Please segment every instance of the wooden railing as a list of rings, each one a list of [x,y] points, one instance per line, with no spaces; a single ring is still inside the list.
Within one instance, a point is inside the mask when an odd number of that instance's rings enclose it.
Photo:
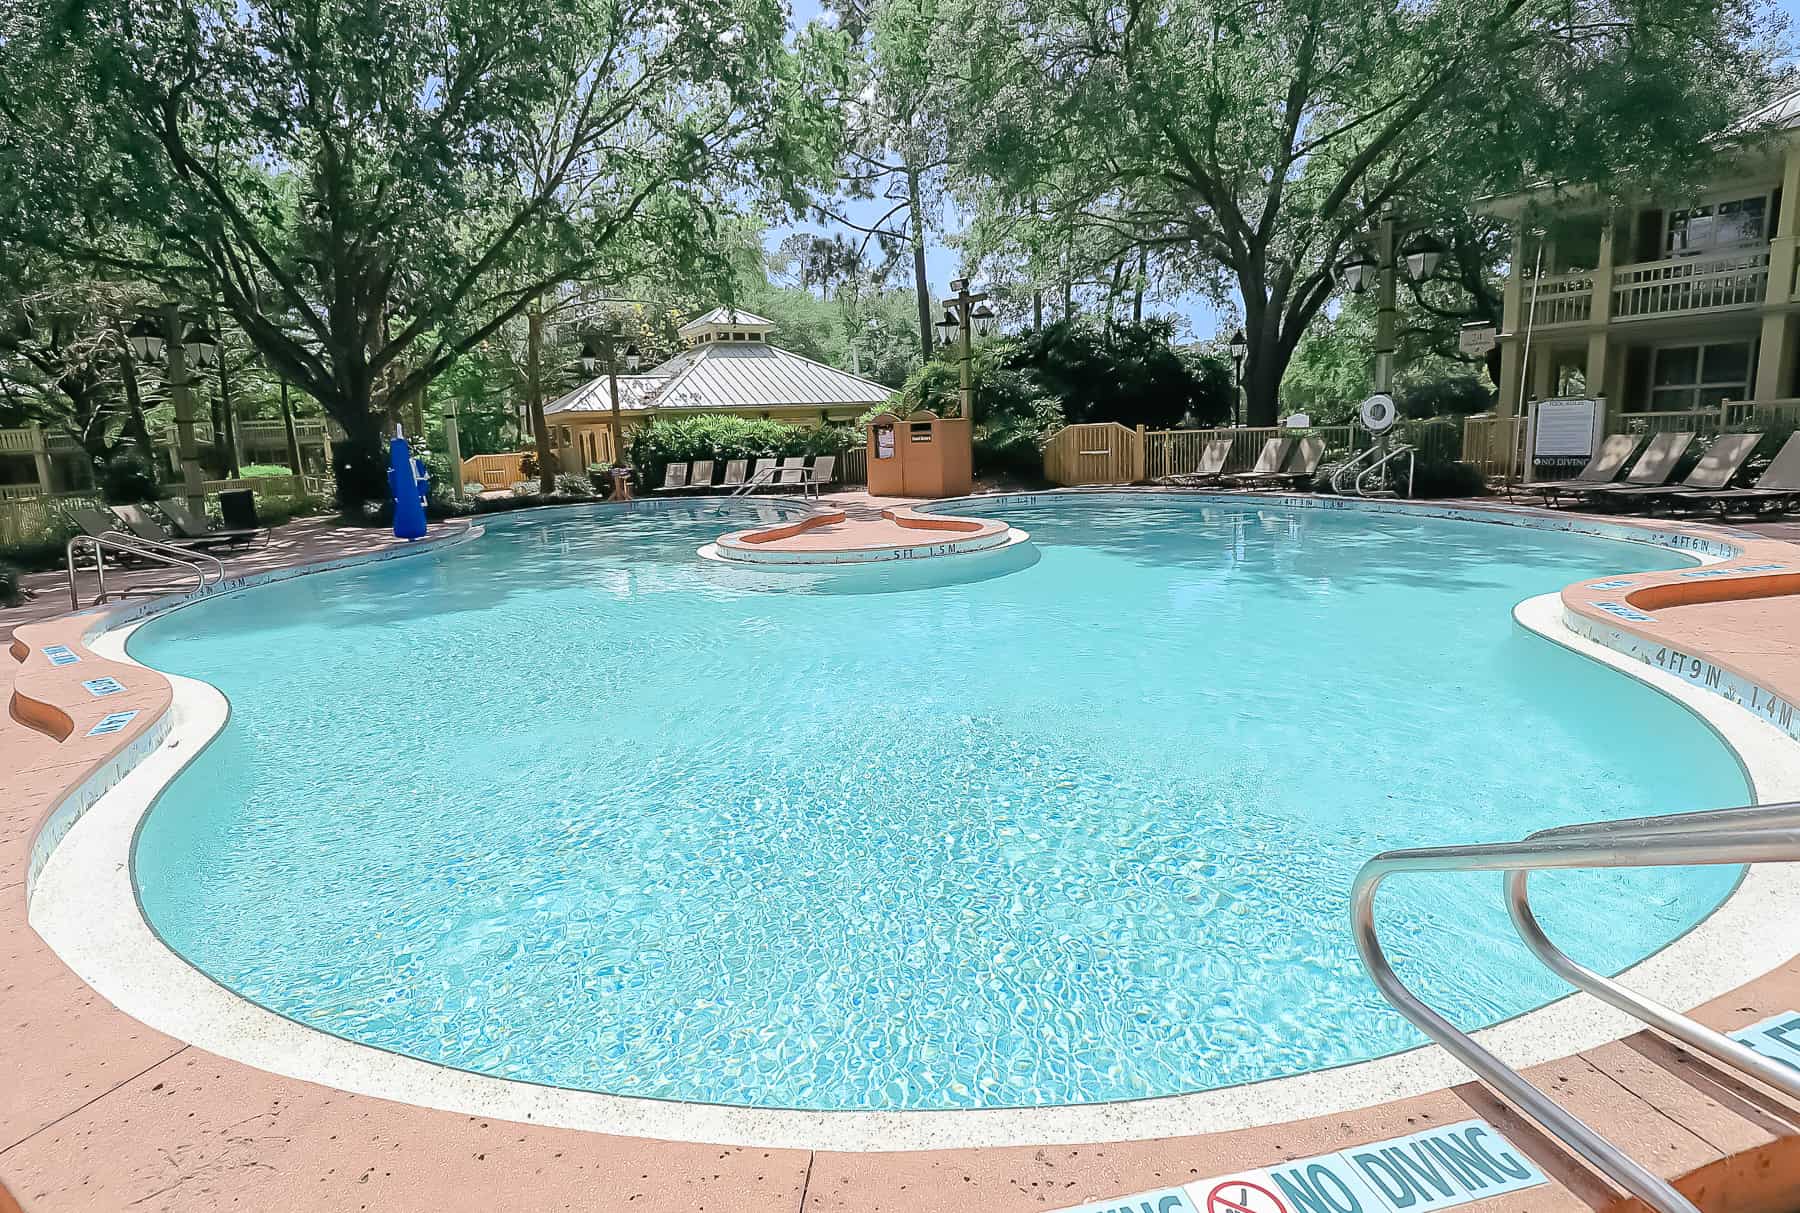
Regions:
[[[1524,430],[1521,417],[1481,414],[1465,418],[1462,437],[1461,461],[1472,464],[1487,475],[1503,475],[1519,466]]]
[[[1311,434],[1324,437],[1328,450],[1350,449],[1355,443],[1356,427],[1343,425],[1307,428],[1284,427],[1235,427],[1188,430],[1150,431],[1145,433],[1145,478],[1151,480],[1193,471],[1197,467],[1206,445],[1213,440],[1228,439],[1233,443],[1223,469],[1226,473],[1245,471],[1253,467],[1264,445],[1270,438],[1295,437]]]
[[[1612,315],[1619,320],[1762,305],[1766,296],[1770,255],[1767,248],[1705,256],[1676,258],[1618,267],[1614,275]]]
[[[505,454],[477,455],[464,460],[462,470],[463,483],[480,483],[484,490],[502,490],[527,479],[523,466],[528,452],[516,452]]]
[[[1527,306],[1536,300],[1530,321],[1535,327],[1586,322],[1591,314],[1594,277],[1588,272],[1544,276],[1531,285]]]

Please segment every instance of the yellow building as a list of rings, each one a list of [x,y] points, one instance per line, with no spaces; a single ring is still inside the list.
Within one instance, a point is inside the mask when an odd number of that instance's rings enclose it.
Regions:
[[[1725,167],[1706,188],[1678,198],[1618,198],[1590,192],[1558,197],[1548,190],[1496,200],[1485,209],[1515,222],[1510,275],[1505,286],[1498,410],[1504,417],[1525,401],[1563,395],[1603,396],[1609,428],[1708,428],[1684,423],[1680,415],[1716,412],[1722,421],[1735,420],[1725,402],[1790,402],[1800,391],[1795,369],[1796,275],[1796,239],[1800,234],[1800,96],[1799,92],[1783,97],[1723,137],[1735,144]]]
[[[748,313],[718,306],[678,329],[685,350],[650,371],[618,376],[620,425],[623,434],[650,419],[716,413],[805,425],[850,422],[894,395],[889,388],[785,350],[769,341],[774,322]],[[565,466],[572,470],[590,463],[611,463],[612,400],[607,376],[603,374],[545,406],[545,416]]]

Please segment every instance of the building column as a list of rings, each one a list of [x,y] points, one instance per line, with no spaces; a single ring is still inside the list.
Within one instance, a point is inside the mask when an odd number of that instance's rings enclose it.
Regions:
[[[1795,353],[1792,319],[1785,309],[1795,295],[1796,249],[1800,247],[1800,144],[1790,143],[1785,153],[1781,204],[1775,219],[1775,235],[1770,244],[1770,259],[1765,296],[1766,309],[1763,317],[1758,351],[1754,397],[1760,401],[1786,397],[1793,389]]]
[[[1501,366],[1496,413],[1501,418],[1511,417],[1517,411],[1520,397],[1525,319],[1522,306],[1525,268],[1525,229],[1522,219],[1515,224],[1512,243],[1510,269],[1504,285],[1501,332]]]
[[[1529,369],[1531,386],[1530,391],[1531,398],[1541,400],[1554,395],[1555,383],[1554,373],[1557,363],[1554,351],[1547,345],[1539,345],[1533,352],[1533,356]]]
[[[1586,389],[1589,395],[1603,398],[1603,432],[1608,432],[1617,406],[1607,391],[1610,346],[1609,329],[1613,292],[1617,216],[1609,210],[1603,220],[1590,302],[1589,332],[1584,370]]]
[[[30,425],[31,437],[31,447],[39,488],[42,495],[48,496],[54,493],[54,483],[47,436],[40,425],[34,422]]]

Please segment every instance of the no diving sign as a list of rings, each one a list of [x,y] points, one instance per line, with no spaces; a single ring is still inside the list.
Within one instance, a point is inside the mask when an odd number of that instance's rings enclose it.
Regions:
[[[1204,1180],[1189,1185],[1079,1206],[1063,1213],[1428,1213],[1547,1183],[1544,1174],[1486,1121],[1470,1120],[1344,1151]]]

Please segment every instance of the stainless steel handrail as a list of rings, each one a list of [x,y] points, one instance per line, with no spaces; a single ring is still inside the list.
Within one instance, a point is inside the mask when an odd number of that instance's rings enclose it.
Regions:
[[[755,488],[773,485],[783,487],[799,485],[803,496],[818,497],[818,485],[812,468],[774,467],[755,472],[744,484],[736,487],[728,496],[734,498],[748,494]],[[776,477],[783,474],[798,475],[800,479],[789,481],[776,480]]]
[[[1389,463],[1403,454],[1408,458],[1407,496],[1412,497],[1416,470],[1416,448],[1408,444],[1397,444],[1389,449],[1389,453],[1359,474],[1354,486],[1357,496],[1368,496],[1364,483],[1368,478],[1385,467]],[[1334,476],[1332,487],[1336,488],[1336,477]]]
[[[106,602],[110,597],[106,583],[105,549],[110,549],[173,567],[185,568],[195,576],[195,583],[188,592],[195,593],[205,589],[208,583],[207,570],[190,557],[200,557],[213,563],[217,582],[223,582],[225,571],[223,562],[215,556],[115,531],[105,531],[100,536],[81,534],[71,538],[65,546],[68,583],[72,610],[81,608],[77,577],[76,554],[79,547],[90,548],[94,556],[98,590],[95,605]]]
[[[1358,454],[1352,459],[1333,469],[1331,477],[1331,487],[1333,492],[1340,495],[1346,495],[1346,491],[1341,481],[1342,477],[1379,452],[1380,448],[1376,446],[1371,446]]]
[[[1732,864],[1800,860],[1800,804],[1787,803],[1651,818],[1589,823],[1544,831],[1520,842],[1401,850],[1376,855],[1360,870],[1352,891],[1352,927],[1362,961],[1383,996],[1429,1037],[1465,1064],[1485,1083],[1574,1150],[1618,1186],[1659,1213],[1696,1213],[1695,1207],[1674,1188],[1631,1159],[1425,1003],[1398,978],[1381,946],[1374,916],[1375,893],[1386,878],[1403,872],[1507,872],[1509,909],[1526,945],[1563,979],[1708,1054],[1785,1091],[1800,1093],[1800,1080],[1745,1047],[1570,961],[1541,931],[1526,899],[1526,874],[1542,870]]]

